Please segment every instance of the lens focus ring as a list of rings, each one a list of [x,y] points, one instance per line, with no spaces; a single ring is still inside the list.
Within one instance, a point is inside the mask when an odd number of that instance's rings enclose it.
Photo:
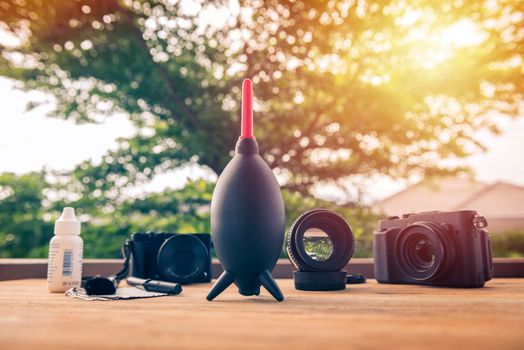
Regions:
[[[331,272],[340,271],[348,262],[353,255],[354,247],[354,237],[351,228],[344,218],[338,214],[330,210],[324,209],[315,209],[302,214],[292,225],[288,233],[286,244],[286,250],[290,260],[297,270],[302,271],[320,271]],[[313,252],[308,250],[312,244],[316,244],[318,252]],[[315,237],[307,237],[310,231],[316,232]],[[307,239],[315,240],[308,245]],[[328,247],[331,243],[333,247]],[[326,250],[325,247],[332,248]],[[318,233],[322,233],[319,237]]]

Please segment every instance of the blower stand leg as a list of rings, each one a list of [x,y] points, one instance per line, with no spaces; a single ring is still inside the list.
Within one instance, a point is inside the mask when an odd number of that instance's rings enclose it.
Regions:
[[[217,296],[221,293],[234,282],[234,277],[226,271],[225,270],[222,274],[211,289],[207,296],[207,301],[211,301]]]
[[[266,289],[277,301],[281,302],[285,299],[281,291],[276,282],[273,278],[270,272],[266,270],[261,274],[259,278],[260,282]]]

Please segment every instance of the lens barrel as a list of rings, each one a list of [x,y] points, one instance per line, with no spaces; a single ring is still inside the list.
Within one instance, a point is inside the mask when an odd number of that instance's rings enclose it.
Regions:
[[[209,258],[209,254],[208,250],[203,242],[194,236],[189,234],[178,234],[166,240],[159,249],[157,259],[158,272],[163,281],[174,282],[182,284],[186,284],[194,281],[196,277],[205,273]]]
[[[300,290],[336,290],[345,289],[347,272],[342,270],[347,264],[353,255],[355,244],[353,233],[350,226],[342,216],[330,210],[324,209],[314,209],[303,214],[295,221],[288,232],[286,248],[289,259],[298,271],[294,272],[295,287]]]
[[[437,279],[448,271],[454,260],[454,245],[449,231],[449,227],[429,222],[418,222],[404,228],[399,234],[395,243],[395,250],[397,259],[400,267],[409,277],[419,281],[431,281]]]

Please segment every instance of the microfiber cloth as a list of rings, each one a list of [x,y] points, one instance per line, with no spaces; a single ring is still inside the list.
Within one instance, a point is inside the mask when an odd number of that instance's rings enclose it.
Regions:
[[[84,288],[74,287],[65,292],[65,295],[71,297],[89,301],[97,300],[100,301],[116,300],[129,299],[148,298],[164,296],[168,295],[167,293],[151,292],[140,289],[133,287],[127,287],[117,288],[116,293],[108,295],[88,295]]]

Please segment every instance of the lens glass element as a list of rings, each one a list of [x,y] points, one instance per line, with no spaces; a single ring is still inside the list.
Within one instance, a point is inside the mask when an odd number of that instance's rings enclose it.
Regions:
[[[405,249],[404,254],[407,260],[409,266],[411,270],[420,272],[424,272],[430,270],[433,266],[435,262],[436,255],[435,250],[432,243],[430,238],[426,235],[422,233],[415,233],[410,236],[406,241]]]
[[[414,257],[416,260],[418,265],[421,266],[427,267],[431,266],[434,262],[435,258],[435,254],[433,246],[430,240],[426,238],[424,238],[415,243],[414,251]]]
[[[303,245],[308,256],[317,261],[327,261],[331,256],[333,252],[333,243],[331,239],[327,233],[320,229],[316,228],[308,228],[304,234],[303,239]]]
[[[189,234],[178,234],[166,240],[159,250],[157,262],[159,275],[164,280],[170,282],[183,283],[181,284],[193,282],[196,278],[204,273],[209,259],[207,250],[204,244],[197,238]]]

